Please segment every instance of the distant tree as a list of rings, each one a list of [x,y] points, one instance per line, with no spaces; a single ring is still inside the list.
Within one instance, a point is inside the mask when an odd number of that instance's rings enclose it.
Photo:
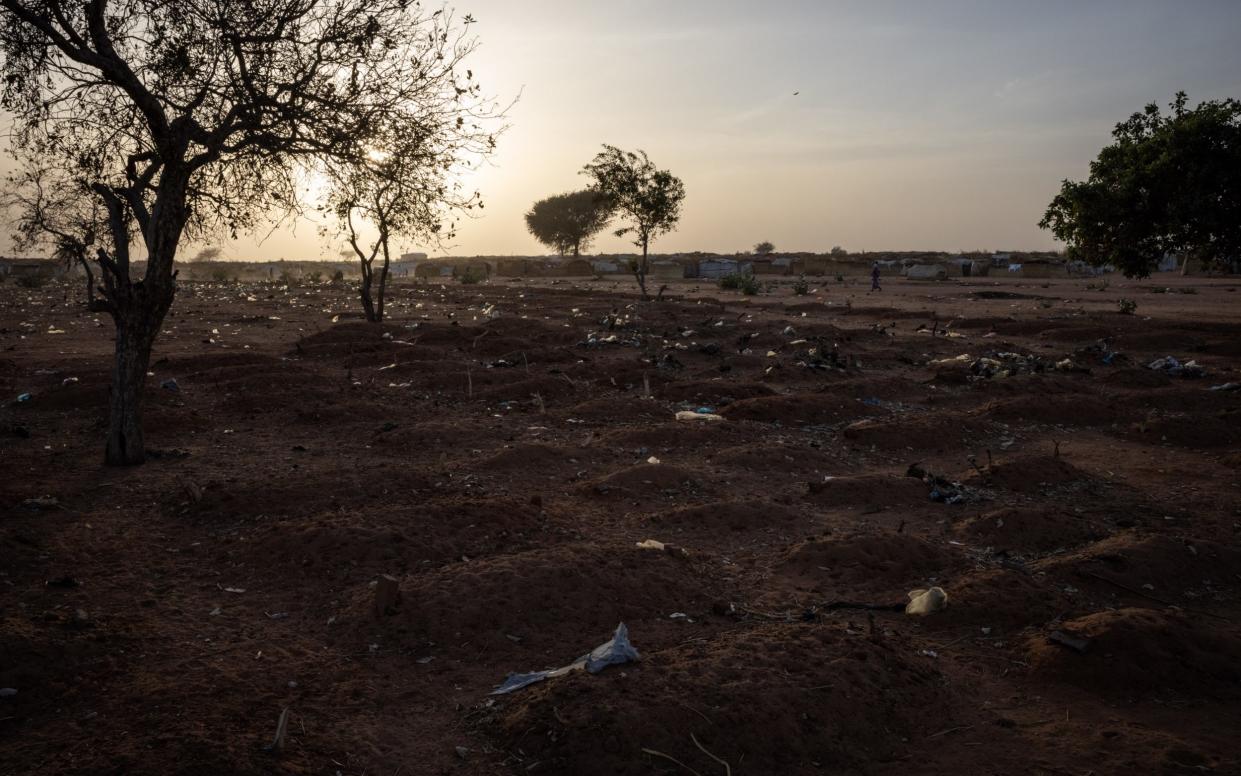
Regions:
[[[427,135],[428,146],[438,148],[457,131],[473,132],[484,109],[470,71],[460,72],[472,43],[445,12],[424,13],[418,4],[399,0],[213,0],[209,2],[168,2],[164,0],[0,0],[0,76],[4,77],[0,105],[12,115],[11,143],[21,159],[36,159],[44,191],[73,192],[63,206],[80,209],[79,199],[94,197],[107,231],[80,237],[103,282],[92,285],[92,308],[110,313],[116,333],[105,462],[130,465],[145,460],[141,403],[152,346],[175,295],[174,263],[182,238],[249,229],[272,216],[298,211],[306,171],[364,165],[375,146],[374,127],[401,125],[405,136]],[[131,277],[131,247],[140,239],[147,259],[141,277]],[[29,223],[62,224],[73,220],[44,216]],[[433,153],[426,163],[436,165],[445,157]]]
[[[840,246],[835,246],[831,249],[830,254],[831,256],[840,258],[848,255],[846,250]]]
[[[550,196],[535,203],[525,217],[527,228],[538,241],[563,256],[571,251],[575,258],[588,247],[594,236],[606,226],[610,216],[608,205],[597,192],[589,190]]]
[[[644,300],[649,299],[646,283],[649,267],[649,244],[655,238],[672,230],[679,219],[685,192],[683,182],[666,170],[658,170],[643,151],[630,152],[605,144],[603,149],[582,171],[593,178],[593,189],[604,197],[610,211],[628,220],[629,224],[615,232],[616,236],[633,235],[635,245],[642,249],[642,257],[630,263]]]
[[[375,148],[364,163],[328,171],[333,183],[326,205],[342,230],[361,269],[360,298],[366,320],[377,323],[384,319],[386,287],[391,263],[391,242],[394,237],[421,237],[429,240],[452,239],[456,231],[449,215],[482,206],[478,193],[463,193],[458,179],[447,180],[447,174],[464,154],[485,154],[491,136],[454,127],[441,136],[430,133],[407,134],[399,124],[376,133]]]
[[[205,247],[189,260],[195,262],[208,262],[218,260],[224,251],[219,247]]]
[[[766,256],[774,253],[775,249],[774,245],[768,241],[763,241],[755,245],[753,251],[754,254],[760,256]]]
[[[1063,181],[1060,192],[1052,201],[1039,225],[1067,244],[1067,255],[1094,265],[1113,265],[1130,277],[1147,277],[1167,253],[1182,253],[1218,265],[1241,255],[1241,103],[1234,99],[1204,102],[1189,110],[1185,92],[1178,92],[1166,116],[1154,102],[1115,127],[1112,144],[1102,149],[1090,168],[1090,177],[1084,182]]]

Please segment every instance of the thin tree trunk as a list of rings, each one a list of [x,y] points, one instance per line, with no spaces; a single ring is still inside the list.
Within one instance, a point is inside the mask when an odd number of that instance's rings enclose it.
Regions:
[[[365,317],[368,322],[377,322],[375,307],[371,292],[373,276],[369,262],[362,260],[362,278],[359,291]]]
[[[387,237],[385,235],[382,239],[383,260],[378,283],[374,322],[382,322],[384,317],[385,296],[386,284],[389,275],[390,259]]]
[[[648,257],[648,244],[646,240],[643,240],[642,247],[643,251],[642,258],[635,272],[640,289],[642,301],[649,301],[649,295],[647,291],[646,280],[649,268]]]

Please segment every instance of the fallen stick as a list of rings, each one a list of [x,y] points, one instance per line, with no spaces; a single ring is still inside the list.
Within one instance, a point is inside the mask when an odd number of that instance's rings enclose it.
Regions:
[[[974,725],[966,725],[964,726],[955,727],[940,731],[927,737],[927,740],[933,739],[950,734],[951,733],[969,729],[971,729]]]
[[[663,758],[670,761],[683,768],[695,776],[702,776],[697,771],[671,756],[655,750],[647,748],[642,748],[641,751],[646,754]]]
[[[724,760],[715,755],[704,747],[697,739],[695,735],[691,732],[691,739],[698,749],[721,765],[725,768],[726,776],[731,776],[731,766]]]

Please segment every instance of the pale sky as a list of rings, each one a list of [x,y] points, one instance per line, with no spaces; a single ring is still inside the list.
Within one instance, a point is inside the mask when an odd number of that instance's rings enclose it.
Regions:
[[[1241,0],[1039,0],[933,0],[836,2],[823,0],[461,0],[457,12],[473,14],[481,47],[470,64],[486,90],[502,98],[520,94],[491,164],[468,181],[485,197],[484,216],[464,224],[447,250],[409,244],[406,248],[453,255],[546,253],[525,231],[523,214],[536,199],[586,185],[579,171],[605,143],[647,151],[654,162],[682,178],[688,193],[679,229],[653,244],[653,251],[744,251],[763,239],[786,251],[869,250],[1043,249],[1056,245],[1036,224],[1063,177],[1083,178],[1114,124],[1153,100],[1165,105],[1181,88],[1192,100],[1241,96]],[[297,228],[229,245],[227,255],[240,259],[335,257],[312,223]],[[599,239],[593,251],[632,251],[625,241],[610,236]]]

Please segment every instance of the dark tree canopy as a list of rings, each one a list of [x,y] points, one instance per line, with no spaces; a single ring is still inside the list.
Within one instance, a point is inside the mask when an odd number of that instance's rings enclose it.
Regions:
[[[1195,108],[1188,108],[1185,92],[1178,93],[1166,115],[1153,103],[1115,127],[1112,144],[1102,149],[1084,182],[1064,181],[1059,194],[1052,201],[1039,225],[1067,244],[1068,256],[1095,265],[1113,265],[1131,277],[1147,277],[1167,253],[1182,254],[1216,265],[1241,258],[1241,103],[1234,99],[1202,102]]]
[[[766,256],[774,253],[775,249],[774,245],[769,241],[763,241],[758,243],[754,246],[753,253],[759,256]]]
[[[57,246],[64,243],[59,228],[99,211],[78,243],[86,244],[85,257],[97,262],[100,282],[91,282],[91,307],[113,316],[117,333],[106,460],[111,464],[143,461],[141,414],[142,389],[151,347],[175,294],[174,262],[181,239],[249,229],[273,215],[298,211],[308,177],[316,171],[365,166],[385,137],[400,136],[416,144],[430,197],[445,193],[443,181],[463,153],[491,148],[491,139],[480,127],[482,97],[462,61],[472,44],[444,10],[427,13],[405,0],[0,0],[0,69],[4,78],[2,105],[14,116],[12,141],[21,159],[37,161],[20,175],[26,202],[42,200],[43,208],[24,212],[24,235],[46,233]],[[134,257],[147,259],[139,278],[130,261]],[[62,204],[74,212],[70,218],[57,213]]]
[[[647,299],[646,279],[649,268],[648,252],[650,241],[672,230],[678,221],[685,196],[685,187],[681,180],[666,170],[660,170],[651,162],[644,151],[630,152],[605,144],[603,149],[582,171],[593,179],[593,189],[603,196],[611,211],[627,221],[627,225],[616,231],[616,236],[633,235],[634,244],[642,249],[642,256],[632,267],[643,297]]]
[[[541,243],[562,255],[570,253],[575,257],[588,248],[594,236],[606,226],[610,216],[610,210],[606,201],[596,191],[584,190],[575,192],[555,195],[536,202],[525,216],[526,225],[530,233]]]

